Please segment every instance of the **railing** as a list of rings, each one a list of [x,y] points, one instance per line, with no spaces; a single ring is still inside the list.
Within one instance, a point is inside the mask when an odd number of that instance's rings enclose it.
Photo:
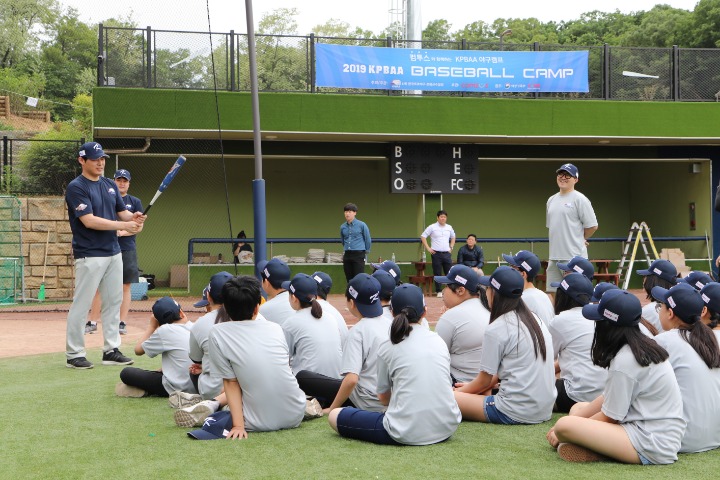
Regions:
[[[256,239],[252,238],[237,239],[239,238],[192,238],[188,240],[188,264],[191,264],[193,260],[195,244],[232,244],[241,241],[244,243],[254,244]],[[327,238],[268,238],[267,243],[271,245],[276,244],[340,244],[341,240],[337,237]],[[548,237],[515,237],[511,238],[477,238],[478,244],[499,243],[521,243],[530,244],[532,250],[534,243],[548,243]],[[654,242],[665,241],[706,241],[706,236],[673,236],[657,237],[653,236]],[[409,238],[373,238],[372,243],[401,243],[410,244],[415,243],[420,244],[419,236]],[[601,237],[588,240],[593,243],[598,242],[626,242],[628,237]]]
[[[571,93],[423,92],[418,94],[427,95],[520,98],[588,99],[654,101],[718,101],[720,97],[720,49],[658,48],[603,46],[582,46],[532,43],[528,44],[457,41],[451,42],[397,40],[390,37],[375,39],[319,37],[312,34],[305,36],[256,35],[259,90],[269,92],[343,93],[382,95],[413,95],[417,92],[405,91],[318,88],[314,86],[315,43],[326,43],[394,48],[422,48],[464,50],[545,51],[570,50],[589,50],[589,93]],[[247,34],[195,32],[107,27],[99,25],[97,86],[187,89],[215,89],[234,91],[250,91]],[[627,71],[650,75],[644,77],[628,76]]]

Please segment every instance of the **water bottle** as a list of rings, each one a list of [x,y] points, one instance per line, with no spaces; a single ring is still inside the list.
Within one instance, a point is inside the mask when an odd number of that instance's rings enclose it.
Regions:
[[[423,248],[421,259],[422,259],[422,262],[426,262],[426,252]]]
[[[395,255],[396,254],[392,253],[391,260],[394,264],[396,260],[396,259]]]

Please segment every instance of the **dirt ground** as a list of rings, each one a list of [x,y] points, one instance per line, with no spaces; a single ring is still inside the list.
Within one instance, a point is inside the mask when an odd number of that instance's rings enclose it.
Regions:
[[[65,351],[66,320],[70,303],[32,303],[0,308],[0,327],[3,331],[0,335],[0,358],[60,352]],[[133,350],[127,346],[134,345],[145,328],[150,317],[151,307],[155,299],[143,301],[133,301],[127,324],[128,334],[122,337],[126,355]],[[427,318],[433,327],[445,308],[440,298],[426,296],[426,303],[428,311]],[[177,299],[192,322],[203,315],[204,310],[195,308],[191,305],[199,299],[188,297]],[[357,321],[346,309],[344,295],[330,295],[328,300],[344,315],[348,325],[352,325]],[[87,349],[103,347],[102,327],[98,324],[98,331],[85,337]],[[632,291],[640,298],[643,305],[647,303],[643,290]]]

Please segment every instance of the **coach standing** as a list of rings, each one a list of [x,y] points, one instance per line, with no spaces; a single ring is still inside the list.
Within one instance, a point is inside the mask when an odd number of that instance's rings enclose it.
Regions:
[[[456,235],[453,228],[447,222],[447,213],[444,209],[437,212],[437,222],[432,224],[425,229],[420,237],[423,247],[431,254],[433,274],[435,276],[440,276],[447,275],[452,265],[452,252],[456,239]],[[442,297],[442,287],[435,281],[435,286],[438,297]],[[428,235],[431,239],[431,245],[428,244],[427,239]]]
[[[364,272],[365,264],[365,257],[371,248],[371,238],[369,229],[365,223],[356,219],[357,211],[357,206],[353,203],[347,203],[344,207],[345,222],[340,226],[340,237],[344,248],[343,263],[345,275],[348,282],[358,274]]]
[[[577,255],[588,259],[587,246],[587,241],[595,232],[598,228],[598,223],[590,200],[574,188],[579,179],[579,171],[572,163],[566,163],[556,170],[556,180],[560,191],[548,199],[546,206],[546,226],[549,230],[549,260],[547,271],[546,291],[553,292],[557,289],[550,286],[554,282],[561,282],[562,274],[556,264],[566,262]]]
[[[102,305],[102,322],[104,342],[102,360],[104,365],[126,365],[134,362],[119,351],[120,342],[119,327],[122,297],[123,265],[116,231],[124,230],[132,234],[138,234],[146,217],[140,212],[131,213],[127,210],[114,181],[103,177],[106,155],[98,142],[88,142],[81,146],[77,157],[83,172],[67,185],[66,196],[70,225],[73,236],[72,244],[75,261],[75,285],[73,301],[67,319],[66,354],[68,368],[85,369],[93,368],[93,364],[86,359],[84,339],[84,328],[95,291],[100,290]]]

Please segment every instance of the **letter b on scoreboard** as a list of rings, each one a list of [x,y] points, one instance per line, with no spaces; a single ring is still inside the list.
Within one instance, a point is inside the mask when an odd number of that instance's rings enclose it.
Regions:
[[[434,144],[412,143],[399,143],[391,146],[391,151],[389,155],[391,171],[390,176],[391,182],[390,189],[391,193],[419,194],[475,194],[479,191],[478,187],[479,173],[478,165],[479,147],[475,145],[465,144]]]

